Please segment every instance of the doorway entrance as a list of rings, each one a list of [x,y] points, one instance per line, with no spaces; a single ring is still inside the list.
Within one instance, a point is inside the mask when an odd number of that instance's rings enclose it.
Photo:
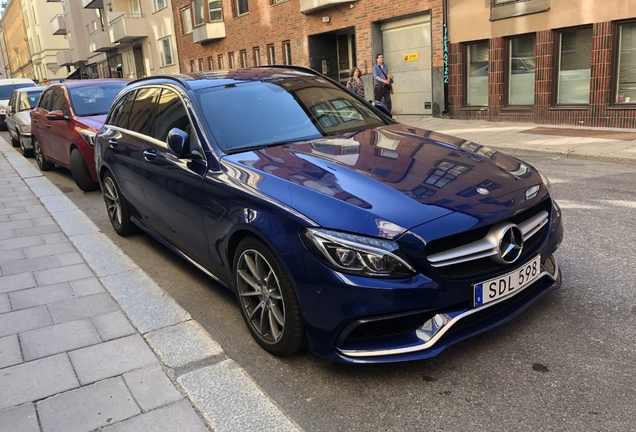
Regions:
[[[345,84],[349,76],[350,71],[357,63],[356,57],[355,28],[349,28],[333,32],[325,33],[314,35],[308,37],[309,57],[310,68],[324,74],[335,80]]]
[[[133,47],[133,53],[134,57],[135,69],[136,78],[141,78],[146,76],[144,66],[144,61],[142,49],[142,45],[138,45]]]

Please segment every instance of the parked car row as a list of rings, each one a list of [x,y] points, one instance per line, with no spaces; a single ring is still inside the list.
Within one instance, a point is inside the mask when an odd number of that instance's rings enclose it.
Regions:
[[[560,209],[550,195],[550,182],[530,165],[472,142],[396,123],[379,104],[371,104],[324,76],[306,68],[271,66],[199,74],[142,78],[129,83],[114,81],[48,86],[32,114],[32,142],[39,167],[46,171],[55,163],[70,169],[79,187],[88,191],[100,185],[111,225],[123,237],[141,229],[233,291],[249,331],[262,348],[275,355],[289,355],[307,346],[312,352],[336,361],[352,363],[392,362],[436,357],[446,347],[512,319],[549,291],[561,287],[561,274],[554,254],[564,236]]]

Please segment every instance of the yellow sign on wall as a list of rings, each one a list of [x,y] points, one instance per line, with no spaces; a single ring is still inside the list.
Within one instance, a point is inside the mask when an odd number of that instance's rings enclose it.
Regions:
[[[403,58],[404,62],[408,62],[417,61],[419,60],[419,53],[415,52],[417,53],[410,53],[404,54]]]

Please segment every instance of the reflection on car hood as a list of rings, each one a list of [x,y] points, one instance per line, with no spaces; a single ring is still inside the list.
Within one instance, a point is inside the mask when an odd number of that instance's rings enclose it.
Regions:
[[[106,119],[107,115],[103,113],[103,115],[77,117],[77,121],[79,121],[92,128],[98,131],[102,127]]]
[[[465,214],[475,227],[501,219],[536,204],[547,192],[535,170],[516,159],[471,142],[430,131],[397,124],[331,137],[226,156],[224,160],[228,173],[304,214],[323,227],[393,238],[406,230],[449,214],[459,212]]]

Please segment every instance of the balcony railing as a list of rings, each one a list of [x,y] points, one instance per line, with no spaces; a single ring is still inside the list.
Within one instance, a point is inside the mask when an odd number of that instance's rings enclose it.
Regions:
[[[62,66],[72,65],[73,63],[72,59],[71,52],[70,50],[61,50],[63,51],[58,51],[56,54],[56,59],[57,65],[61,67]]]
[[[359,0],[300,0],[300,12],[305,14],[310,13],[326,8],[334,6],[345,3],[352,3]]]
[[[63,35],[67,34],[66,25],[65,20],[63,15],[59,14],[55,16],[54,16],[52,20],[50,21],[50,25],[51,31],[53,35]]]
[[[114,13],[109,13],[109,28],[110,40],[112,44],[131,42],[137,39],[146,38],[148,34],[145,17],[141,14]]]
[[[193,28],[193,38],[195,43],[201,43],[209,40],[225,38],[226,36],[225,25],[223,21],[217,21],[213,22]]]
[[[82,0],[82,4],[83,8],[91,8],[93,9],[102,8],[103,10],[104,4],[103,0]]]
[[[110,40],[110,37],[108,32],[101,29],[98,29],[88,34],[88,40],[89,50],[92,52],[104,52],[108,51],[112,48],[112,44]]]

